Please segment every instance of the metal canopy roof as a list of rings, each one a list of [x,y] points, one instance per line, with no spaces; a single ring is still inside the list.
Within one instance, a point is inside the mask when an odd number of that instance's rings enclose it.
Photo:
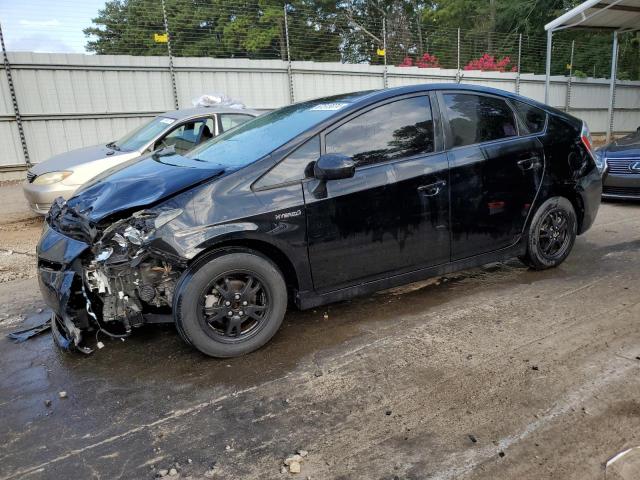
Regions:
[[[628,31],[640,29],[640,0],[588,0],[545,25],[545,30],[550,31],[554,31],[572,28],[585,28],[616,31]]]

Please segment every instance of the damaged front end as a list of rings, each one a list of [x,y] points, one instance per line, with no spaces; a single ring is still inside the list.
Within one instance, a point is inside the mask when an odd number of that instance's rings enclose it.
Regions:
[[[56,341],[60,346],[91,353],[87,333],[95,332],[95,339],[101,333],[117,338],[125,338],[135,328],[147,323],[172,322],[171,309],[177,280],[185,266],[179,259],[171,258],[152,246],[156,231],[182,213],[182,209],[164,209],[140,210],[127,217],[108,224],[94,224],[86,214],[58,199],[54,204],[46,220],[45,231],[38,247],[38,269],[40,286],[45,301],[54,311],[52,327]]]

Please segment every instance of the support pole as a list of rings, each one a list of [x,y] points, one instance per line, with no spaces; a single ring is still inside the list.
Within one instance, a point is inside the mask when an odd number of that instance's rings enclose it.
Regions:
[[[1,24],[0,27],[0,43],[2,50],[4,67],[8,83],[11,98],[19,136],[21,141],[24,159],[27,167],[31,167],[32,165],[30,159],[21,117],[13,81],[11,68],[7,53],[5,46]]]
[[[388,78],[387,55],[387,46],[386,23],[386,17],[383,17],[383,46],[384,56],[383,54],[384,61],[383,84],[385,89],[388,88]]]
[[[573,68],[574,54],[575,40],[572,40],[571,49],[569,69],[569,73],[566,92],[565,105],[564,112],[568,112],[570,108],[571,98],[572,80]]]
[[[550,29],[547,33],[546,59],[546,67],[545,90],[545,98],[544,103],[549,105],[550,84],[551,66],[552,44],[552,32]]]
[[[516,80],[515,93],[518,94],[520,93],[520,78],[521,62],[522,40],[522,34],[519,34],[518,49],[518,56],[517,65]]]
[[[167,37],[167,45],[169,60],[169,66],[170,74],[172,85],[172,90],[175,110],[179,110],[179,104],[177,92],[176,78],[175,73],[171,45],[171,36],[169,32],[168,21],[166,10],[165,0],[161,0],[162,7],[163,19],[165,34]]]
[[[613,35],[612,59],[611,64],[610,87],[609,99],[608,118],[609,119],[606,135],[606,142],[610,143],[613,132],[615,100],[615,94],[617,70],[618,50],[618,33],[616,30]]]
[[[460,84],[461,78],[461,73],[460,54],[460,49],[461,51],[460,44],[460,34],[460,28],[458,28],[457,31],[457,66],[456,83]]]
[[[286,42],[287,64],[287,70],[289,89],[289,95],[291,104],[295,103],[294,86],[293,80],[292,65],[290,50],[289,34],[288,23],[287,4],[285,2],[284,7],[284,15],[285,37]]]

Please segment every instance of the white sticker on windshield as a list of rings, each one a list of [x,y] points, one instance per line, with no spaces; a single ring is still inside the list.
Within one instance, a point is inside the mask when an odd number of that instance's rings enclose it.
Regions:
[[[326,104],[319,104],[310,109],[313,111],[332,111],[339,110],[349,104],[345,103],[328,103]]]
[[[167,124],[171,124],[175,122],[175,119],[167,118],[162,118],[160,121],[160,123]]]

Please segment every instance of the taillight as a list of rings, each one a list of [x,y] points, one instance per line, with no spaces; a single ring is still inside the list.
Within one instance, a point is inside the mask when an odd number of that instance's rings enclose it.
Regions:
[[[582,142],[591,156],[594,159],[594,154],[592,144],[592,138],[587,124],[583,120],[582,124],[581,137]]]

